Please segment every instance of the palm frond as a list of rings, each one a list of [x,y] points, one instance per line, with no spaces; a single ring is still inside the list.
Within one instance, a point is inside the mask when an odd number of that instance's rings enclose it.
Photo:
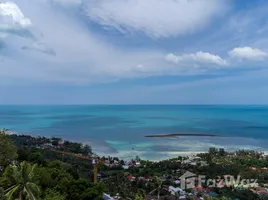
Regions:
[[[18,192],[20,185],[18,185],[14,187],[8,191],[5,195],[7,196],[7,200],[13,200],[14,198],[14,193]]]
[[[24,189],[24,192],[28,195],[26,196],[28,200],[37,200],[34,194],[33,195],[34,190],[33,192],[31,187],[29,187],[29,183],[28,185],[27,183]]]

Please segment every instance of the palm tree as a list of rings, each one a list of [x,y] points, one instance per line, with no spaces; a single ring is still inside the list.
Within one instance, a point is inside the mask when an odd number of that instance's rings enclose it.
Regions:
[[[163,182],[159,177],[154,177],[153,179],[157,186],[157,188],[153,190],[149,193],[150,195],[154,193],[156,190],[157,192],[157,199],[160,199],[160,191],[162,190],[162,186]]]
[[[22,200],[37,200],[36,196],[40,191],[39,187],[33,182],[32,182],[34,175],[34,173],[35,165],[32,165],[24,161],[17,166],[12,166],[11,170],[11,174],[12,182],[15,183],[15,184],[6,190],[6,195],[8,200],[13,200],[17,199]]]

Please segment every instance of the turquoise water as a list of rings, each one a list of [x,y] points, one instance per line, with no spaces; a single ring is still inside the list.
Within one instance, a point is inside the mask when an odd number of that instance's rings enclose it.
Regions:
[[[146,105],[135,105],[99,106],[90,106],[0,106],[0,127],[8,128],[15,132],[34,135],[56,136],[91,144],[94,150],[101,154],[114,154],[123,157],[130,157],[138,154],[140,157],[151,159],[160,159],[185,154],[206,151],[210,146],[219,147],[224,147],[229,150],[235,150],[240,148],[264,151],[268,151],[268,106],[178,106],[154,105],[150,106]],[[204,133],[221,135],[226,137],[190,137],[168,138],[145,138],[144,136],[150,134],[166,134],[168,133]]]

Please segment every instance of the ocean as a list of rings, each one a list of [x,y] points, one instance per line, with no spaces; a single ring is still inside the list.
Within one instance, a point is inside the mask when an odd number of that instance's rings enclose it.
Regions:
[[[129,159],[133,158],[137,155],[144,159],[158,160],[184,155],[194,154],[206,151],[211,147],[224,148],[230,151],[241,149],[250,149],[259,151],[268,152],[268,106],[249,106],[193,105],[82,105],[76,106],[0,106],[0,128],[7,128],[14,132],[24,134],[60,137],[64,139],[72,140],[91,145],[94,151],[101,155],[105,155],[118,156],[125,159]],[[215,134],[220,137],[196,136],[185,136],[166,138],[151,138],[145,137],[146,135],[167,134],[177,134],[175,133]]]

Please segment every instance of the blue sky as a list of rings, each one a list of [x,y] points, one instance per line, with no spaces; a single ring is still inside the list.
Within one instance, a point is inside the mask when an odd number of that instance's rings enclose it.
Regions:
[[[268,2],[264,0],[125,0],[20,0],[6,1],[1,0],[0,8],[0,104],[7,104],[186,104],[268,104]]]

